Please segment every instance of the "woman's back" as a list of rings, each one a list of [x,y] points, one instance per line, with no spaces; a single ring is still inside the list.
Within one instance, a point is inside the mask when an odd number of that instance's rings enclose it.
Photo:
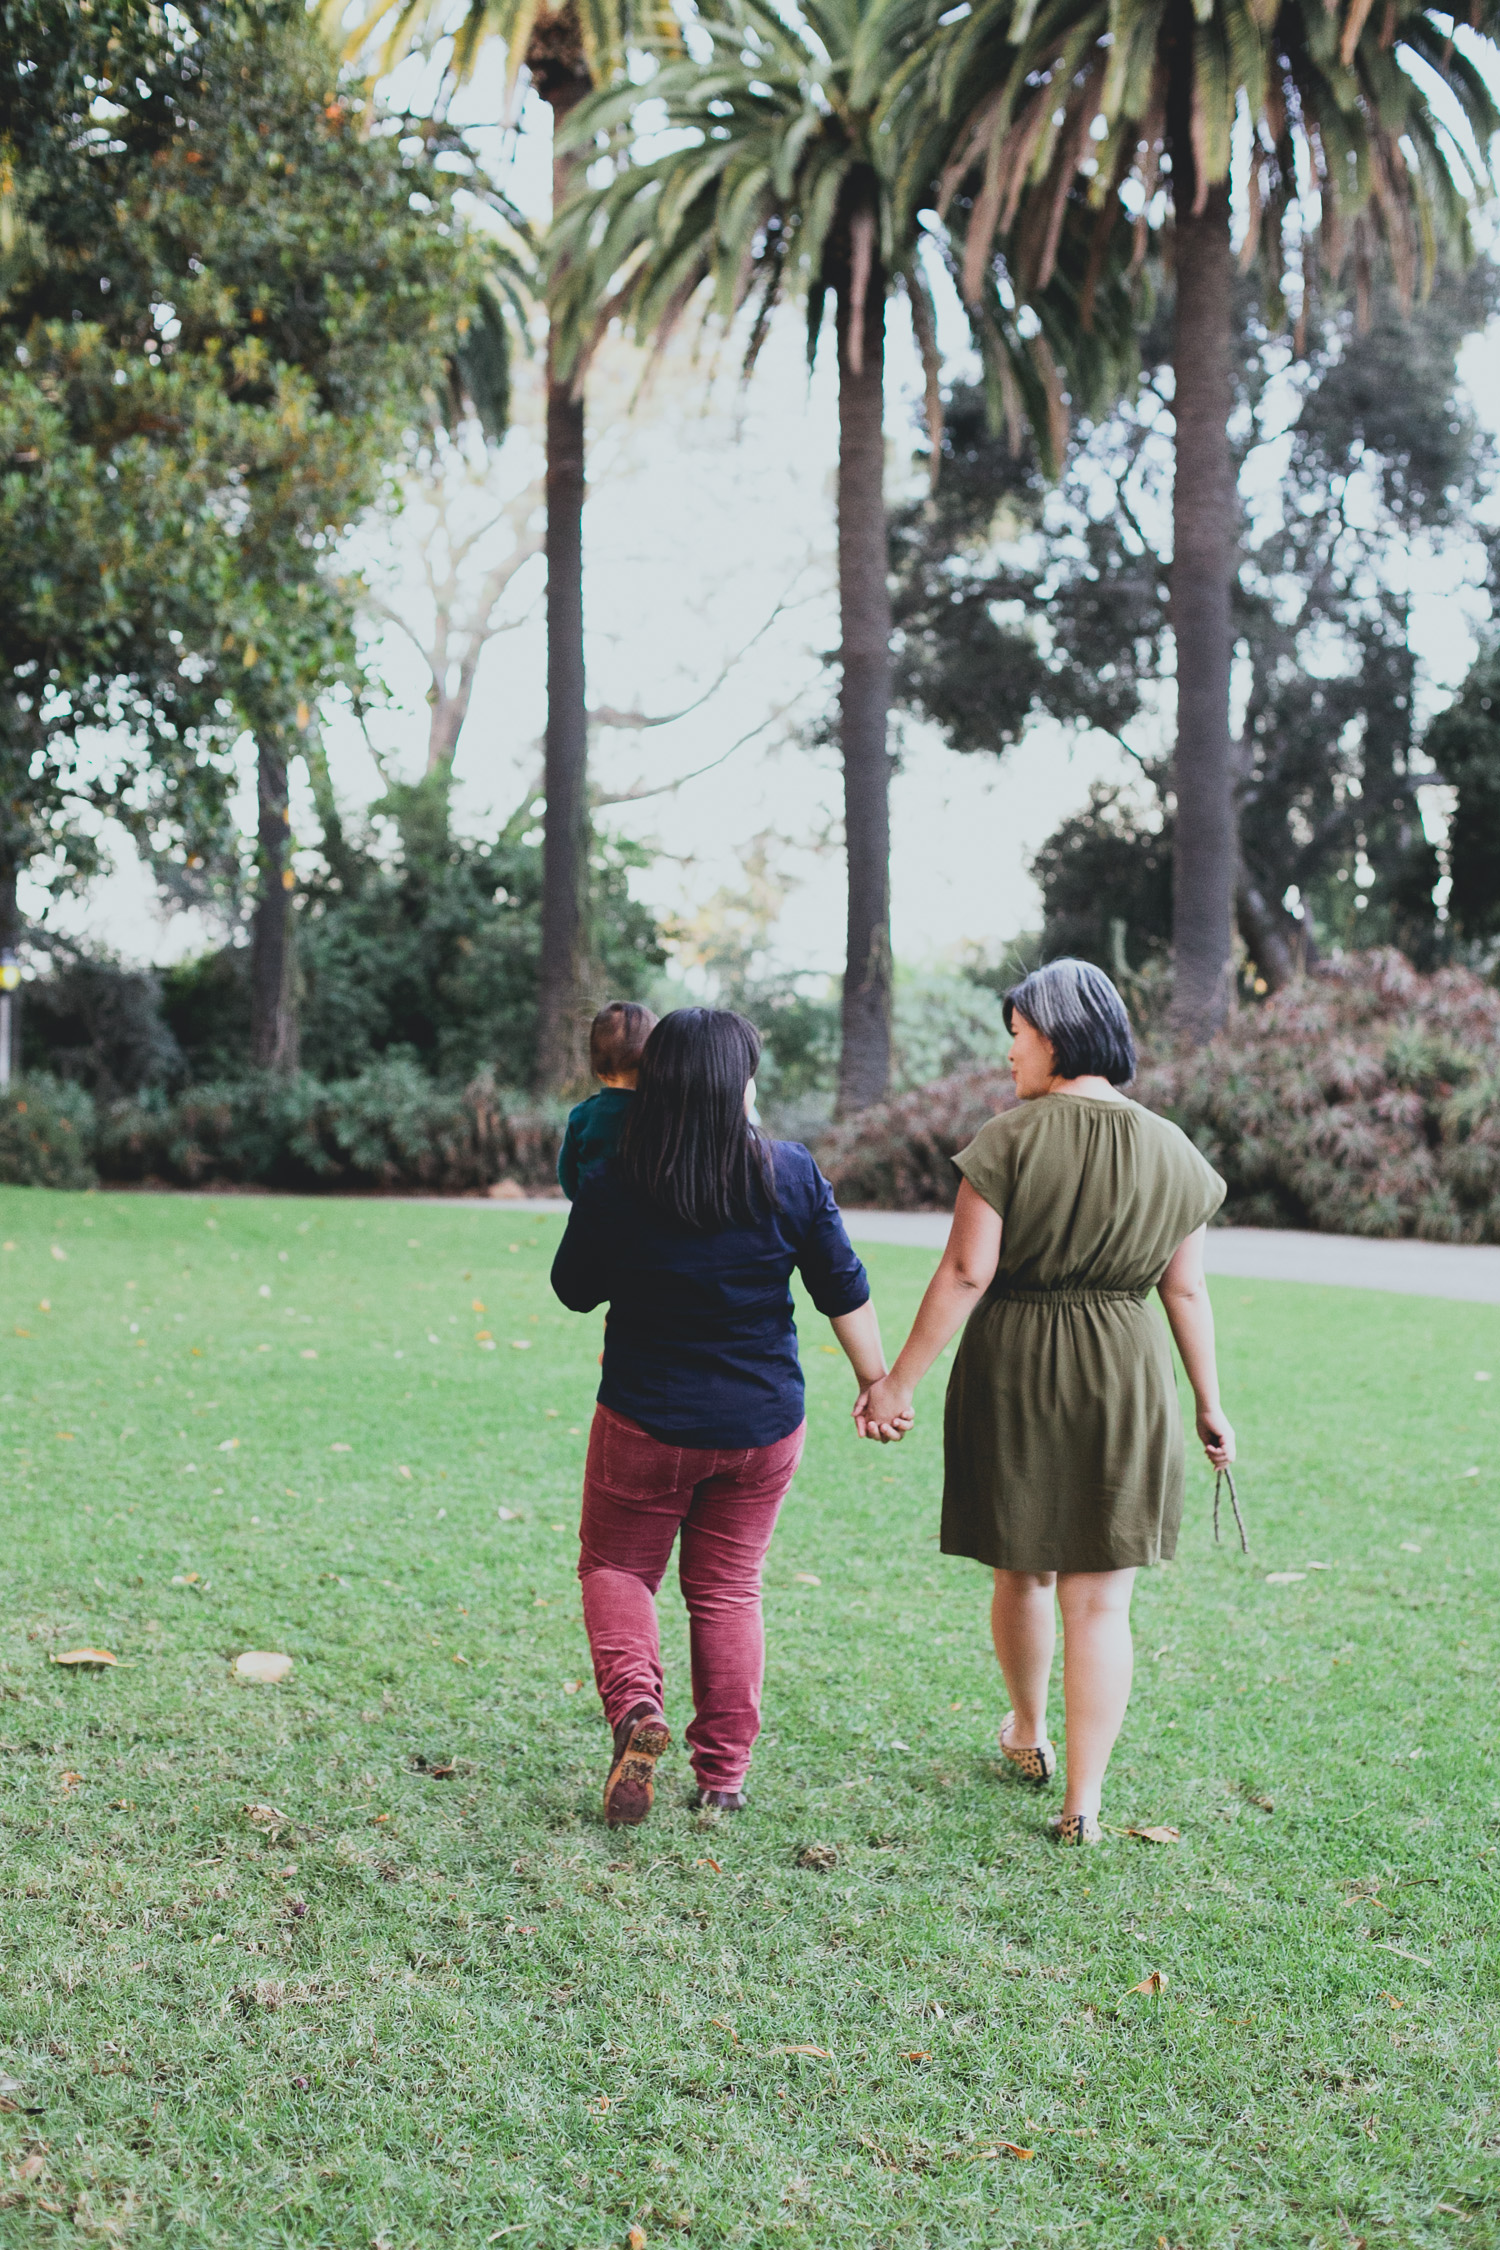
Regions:
[[[771,1445],[800,1424],[804,1404],[789,1276],[798,1269],[818,1310],[833,1318],[855,1309],[869,1296],[864,1269],[847,1241],[828,1183],[801,1144],[776,1142],[768,1148],[776,1188],[753,1220],[712,1231],[695,1230],[662,1213],[625,1181],[615,1161],[584,1179],[553,1267],[552,1286],[562,1302],[578,1312],[609,1302],[599,1402],[665,1440],[696,1447]]]
[[[971,1185],[1003,1218],[1000,1259],[992,1294],[1022,1291],[1147,1291],[1156,1285],[1179,1244],[1216,1206],[1224,1191],[1206,1161],[1178,1127],[1131,1101],[1055,1093],[1026,1102],[988,1123],[955,1161]]]

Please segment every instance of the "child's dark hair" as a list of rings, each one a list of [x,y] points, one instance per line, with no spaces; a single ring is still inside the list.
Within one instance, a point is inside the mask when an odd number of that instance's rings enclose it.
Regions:
[[[731,1011],[687,1007],[668,1014],[651,1034],[642,1062],[638,1090],[623,1127],[618,1164],[622,1178],[660,1212],[697,1231],[714,1232],[753,1222],[777,1200],[769,1146],[747,1119],[743,1098],[760,1056],[761,1040],[753,1024]]]
[[[591,1069],[596,1077],[614,1077],[638,1068],[647,1041],[658,1019],[644,1004],[618,1000],[608,1004],[595,1015],[590,1028],[589,1055]]]

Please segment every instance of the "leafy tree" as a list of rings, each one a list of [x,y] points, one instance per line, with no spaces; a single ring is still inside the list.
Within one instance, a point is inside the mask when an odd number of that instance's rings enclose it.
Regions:
[[[497,306],[482,260],[453,214],[453,184],[416,142],[358,129],[328,54],[295,6],[161,10],[112,0],[87,14],[53,4],[6,9],[0,126],[14,168],[0,315],[0,431],[13,471],[0,490],[4,527],[0,679],[9,774],[0,913],[13,898],[16,870],[55,843],[79,873],[89,864],[73,809],[90,804],[130,820],[152,849],[181,861],[201,854],[224,819],[227,745],[248,725],[260,758],[260,898],[254,941],[254,1041],[258,1059],[288,1068],[296,1058],[287,941],[290,880],[285,764],[320,690],[353,667],[348,594],[327,569],[333,543],[368,500],[413,413],[437,414],[458,385],[493,415],[504,403]],[[113,728],[108,756],[95,730]]]
[[[845,1115],[881,1099],[890,1080],[892,976],[889,924],[890,632],[884,503],[884,362],[887,301],[903,291],[928,368],[930,414],[940,416],[934,315],[922,263],[923,114],[916,110],[899,145],[882,140],[878,118],[888,86],[915,48],[906,16],[877,0],[813,0],[796,13],[742,0],[696,22],[701,58],[667,63],[646,82],[601,95],[579,109],[568,138],[580,150],[628,125],[643,103],[675,143],[667,154],[639,161],[626,149],[607,184],[577,199],[557,223],[557,295],[570,353],[580,360],[602,324],[617,315],[640,341],[664,341],[700,291],[721,320],[753,306],[745,366],[752,368],[774,309],[785,297],[804,297],[811,359],[831,300],[839,373],[838,559],[841,624],[840,722],[848,877],[848,916],[838,1108]],[[1033,367],[1031,402],[1046,425],[1050,394],[1035,359],[996,326],[1000,358]],[[1047,316],[1076,341],[1061,283]],[[1050,348],[1041,362],[1056,381]]]
[[[585,1066],[583,1004],[588,984],[588,729],[583,612],[583,512],[586,484],[585,404],[582,377],[561,363],[555,331],[549,327],[546,384],[547,719],[545,742],[545,871],[540,971],[542,1023],[537,1070],[540,1089],[554,1092],[578,1079]],[[350,45],[363,46],[381,26],[389,26],[382,53],[386,65],[414,47],[446,42],[448,84],[465,83],[489,42],[504,48],[511,89],[523,71],[551,113],[553,132],[553,210],[559,212],[580,182],[580,159],[562,130],[571,114],[591,93],[623,78],[631,51],[671,54],[680,49],[679,27],[669,0],[565,0],[466,0],[457,21],[445,0],[376,0],[360,21]],[[327,20],[342,23],[348,0],[324,0]]]
[[[1408,612],[1413,556],[1442,558],[1454,590],[1478,599],[1495,561],[1479,503],[1496,481],[1496,451],[1457,392],[1458,347],[1490,317],[1500,284],[1493,265],[1481,260],[1464,279],[1443,277],[1418,316],[1407,319],[1390,289],[1375,280],[1363,335],[1355,304],[1326,301],[1309,325],[1300,363],[1267,330],[1248,288],[1241,292],[1235,327],[1235,465],[1252,497],[1233,589],[1234,638],[1249,662],[1246,726],[1233,751],[1240,843],[1235,892],[1241,934],[1261,980],[1281,984],[1310,943],[1395,943],[1421,962],[1442,942],[1432,895],[1439,869],[1416,810],[1423,746]],[[937,496],[894,518],[898,696],[963,750],[1002,750],[1036,714],[1113,734],[1141,760],[1145,804],[1106,790],[1048,841],[1036,866],[1047,907],[1046,943],[1117,965],[1119,942],[1134,966],[1171,942],[1167,871],[1174,842],[1173,771],[1152,740],[1169,667],[1171,450],[1161,432],[1169,397],[1166,333],[1146,335],[1140,396],[1078,435],[1056,492],[989,434],[975,393],[953,399]],[[1302,903],[1298,922],[1280,904],[1293,891]]]
[[[1363,294],[1382,239],[1405,300],[1429,278],[1439,245],[1469,246],[1465,189],[1484,194],[1499,114],[1479,65],[1500,27],[1493,5],[1477,4],[1466,31],[1434,7],[1394,0],[1382,11],[1358,0],[1342,11],[1306,0],[1055,0],[1014,8],[1011,0],[978,0],[934,34],[930,70],[955,123],[954,170],[976,184],[968,216],[966,274],[973,296],[997,234],[1023,296],[1049,282],[1058,214],[1082,185],[1106,229],[1117,212],[1136,224],[1142,249],[1159,210],[1171,209],[1174,301],[1172,412],[1175,426],[1172,592],[1178,703],[1174,861],[1174,1011],[1180,1030],[1201,1041],[1221,1020],[1229,1000],[1230,915],[1236,860],[1229,703],[1237,515],[1231,426],[1234,299],[1229,187],[1232,136],[1243,103],[1250,134],[1246,257],[1261,255],[1274,299],[1288,264],[1298,268],[1303,315],[1313,316],[1321,276],[1336,275],[1349,257]],[[1313,231],[1304,199],[1316,196],[1320,223]],[[1462,118],[1466,141],[1447,129],[1446,116]]]
[[[296,954],[304,1051],[320,1081],[353,1079],[385,1059],[406,1058],[438,1082],[460,1087],[484,1068],[512,1087],[530,1083],[536,1066],[542,853],[524,806],[492,839],[455,835],[449,815],[450,769],[443,761],[416,784],[393,784],[357,828],[338,824],[336,853],[327,873],[309,884],[301,899]],[[244,1073],[249,1000],[244,950],[229,948],[163,974],[164,1016],[193,1079],[232,1078]],[[641,855],[630,848],[597,847],[590,872],[595,914],[588,942],[616,992],[641,994],[664,960],[653,918],[629,894],[629,875]],[[55,1057],[48,1067],[69,1074]]]
[[[126,968],[107,958],[92,957],[79,947],[53,942],[49,974],[27,985],[22,1023],[22,1066],[25,1074],[50,1073],[107,1100],[174,1083],[183,1075],[183,1054],[163,1015],[161,979],[152,971]]]
[[[1040,848],[1031,866],[1045,906],[1040,951],[1045,958],[1067,953],[1099,962],[1123,985],[1134,971],[1167,951],[1171,940],[1172,842],[1170,817],[1153,819],[1121,789],[1095,785],[1085,808],[1059,825]]]
[[[1500,648],[1492,643],[1481,653],[1453,703],[1434,723],[1424,744],[1440,775],[1456,792],[1448,844],[1450,883],[1448,910],[1457,937],[1488,952],[1500,936]]]

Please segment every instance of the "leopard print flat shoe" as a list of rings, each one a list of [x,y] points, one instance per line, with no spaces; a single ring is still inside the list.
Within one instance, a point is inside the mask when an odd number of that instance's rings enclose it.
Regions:
[[[1050,1817],[1047,1824],[1050,1832],[1059,1845],[1072,1847],[1097,1845],[1102,1842],[1103,1830],[1098,1816],[1088,1813],[1068,1815],[1059,1813]]]
[[[1007,1741],[1007,1731],[1013,1723],[1014,1714],[1009,1714],[1002,1724],[1000,1735],[1000,1748],[1003,1758],[1018,1770],[1022,1777],[1038,1787],[1045,1787],[1057,1772],[1057,1756],[1052,1742],[1044,1738],[1041,1743],[1029,1746],[1015,1746]]]

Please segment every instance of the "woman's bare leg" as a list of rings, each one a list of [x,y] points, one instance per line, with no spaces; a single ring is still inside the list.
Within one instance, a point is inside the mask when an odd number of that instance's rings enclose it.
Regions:
[[[1129,1616],[1135,1569],[1107,1572],[1058,1574],[1057,1593],[1063,1621],[1066,1734],[1066,1788],[1063,1814],[1099,1813],[1105,1772],[1127,1708],[1133,1673],[1133,1649]]]
[[[995,1570],[991,1622],[995,1650],[1011,1699],[1015,1719],[1008,1739],[1016,1747],[1036,1746],[1046,1740],[1046,1704],[1056,1636],[1054,1601],[1055,1574]]]

